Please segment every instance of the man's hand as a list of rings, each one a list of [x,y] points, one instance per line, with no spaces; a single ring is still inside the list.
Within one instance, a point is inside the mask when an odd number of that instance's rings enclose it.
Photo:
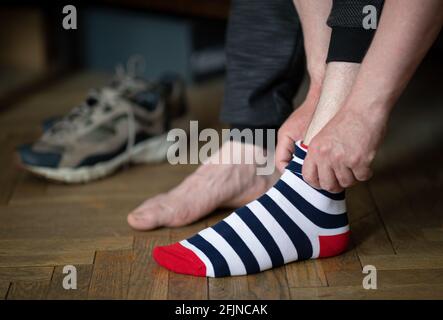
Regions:
[[[381,111],[378,115],[375,111],[368,114],[358,113],[347,108],[342,108],[336,115],[312,140],[309,145],[309,150],[303,165],[303,176],[306,182],[315,188],[322,189],[332,192],[338,192],[343,189],[351,186],[359,181],[366,181],[371,177],[372,173],[370,166],[375,156],[376,151],[384,135],[387,120],[387,116]]]
[[[295,141],[303,139],[305,133],[314,113],[320,94],[320,86],[314,87],[312,85],[304,102],[297,108],[283,124],[278,131],[278,141],[276,149],[276,155],[275,160],[277,169],[281,172],[283,172],[285,168],[291,160],[292,158],[295,146]]]

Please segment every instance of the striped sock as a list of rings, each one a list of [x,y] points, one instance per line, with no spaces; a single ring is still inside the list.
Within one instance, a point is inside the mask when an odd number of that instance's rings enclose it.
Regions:
[[[297,142],[294,157],[277,183],[261,197],[234,212],[226,218],[215,225],[205,229],[190,238],[171,245],[154,248],[153,257],[162,266],[177,273],[188,274],[197,276],[218,277],[251,274],[299,260],[312,259],[337,255],[346,250],[349,239],[349,231],[344,192],[334,194],[321,190],[314,189],[304,182],[301,171],[307,148],[301,142]]]

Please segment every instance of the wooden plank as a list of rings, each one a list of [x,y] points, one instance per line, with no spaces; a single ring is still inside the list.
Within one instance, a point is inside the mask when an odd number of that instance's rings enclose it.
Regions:
[[[394,175],[386,173],[384,176],[380,177],[375,176],[369,183],[370,190],[379,210],[393,244],[394,251],[398,253],[402,251],[402,246],[408,243],[412,243],[423,240],[423,237],[420,228],[422,218],[416,215],[411,208],[408,199],[399,187]]]
[[[439,300],[443,298],[443,285],[402,285],[400,286],[396,286],[381,288],[374,290],[367,290],[360,286],[346,286],[328,287],[306,288],[291,288],[290,291],[292,299],[320,299],[329,300],[333,299],[344,300],[381,299],[393,300],[426,299],[437,299]]]
[[[254,295],[249,292],[248,283],[248,276],[235,276],[237,277],[216,278],[212,278],[208,279],[209,283],[209,299],[220,300],[232,300],[253,299]]]
[[[40,252],[61,252],[78,251],[101,250],[118,250],[131,249],[133,240],[131,236],[116,236],[112,237],[80,238],[68,238],[24,239],[0,239],[0,254],[7,255],[15,253],[28,254],[40,249]]]
[[[407,239],[396,240],[396,250],[399,255],[422,255],[420,254],[427,255],[435,255],[439,256],[443,255],[443,243],[436,241],[429,241],[425,239],[415,240],[416,241],[411,241]],[[419,237],[425,238],[424,232],[420,228],[421,236]]]
[[[46,195],[46,191],[49,185],[48,182],[43,179],[34,176],[27,172],[23,171],[19,176],[18,180],[10,199],[8,204],[13,204],[22,202],[27,203],[36,203],[35,200],[38,199],[47,198],[48,200],[52,198],[54,201],[54,197],[49,197]]]
[[[135,300],[139,300],[166,299],[168,294],[168,284],[169,272],[157,264],[152,257],[152,250],[155,246],[168,244],[168,239],[148,239],[140,237],[136,237],[134,243],[134,260],[132,264],[131,273],[129,284],[128,299]]]
[[[346,270],[361,270],[362,268],[358,257],[355,249],[351,249],[340,255],[335,257],[318,259],[318,263],[321,265],[323,272],[341,271]]]
[[[50,203],[39,204],[13,205],[3,208],[0,217],[0,238],[9,240],[20,239],[41,239],[56,238],[75,239],[82,238],[89,239],[94,238],[117,237],[130,236],[132,232],[129,226],[125,223],[127,214],[132,208],[134,204],[130,201],[114,200],[109,198],[105,201],[98,201],[73,204],[67,203],[58,204]]]
[[[308,260],[291,263],[286,266],[286,273],[289,287],[311,287],[326,286],[328,285],[324,271],[320,262],[316,260]]]
[[[368,189],[367,184],[359,184],[350,190],[347,196],[348,214],[350,219],[351,235],[356,247],[357,252],[368,255],[394,254],[394,252],[391,241],[383,224],[379,216],[378,210]]]
[[[120,250],[116,251],[97,251],[88,295],[88,299],[125,299],[127,296],[131,266],[133,255],[131,250]]]
[[[94,251],[79,251],[75,252],[70,252],[55,254],[39,254],[38,252],[32,255],[20,255],[2,256],[0,262],[0,267],[23,267],[42,266],[65,265],[92,264],[94,259]]]
[[[430,270],[422,269],[413,269],[409,270],[381,270],[377,271],[377,287],[382,288],[399,285],[424,285],[443,284],[443,269],[428,269]],[[326,274],[329,286],[361,286],[363,279],[366,275],[361,272],[355,271],[341,271],[339,272],[331,272]]]
[[[427,254],[419,255],[390,255],[370,256],[360,255],[362,265],[373,265],[379,270],[391,270],[414,269],[439,269],[443,268],[443,256],[425,255]]]
[[[116,237],[79,238],[65,238],[31,239],[20,239],[4,240],[0,239],[0,258],[11,256],[21,256],[41,254],[60,254],[83,251],[108,250],[119,250],[130,249],[132,248],[133,240],[132,236],[118,236]]]
[[[443,242],[443,227],[435,227],[431,228],[426,228],[422,229],[422,230],[425,240],[433,242]]]
[[[82,300],[87,299],[90,282],[93,266],[91,265],[75,265],[77,272],[77,288],[68,290],[63,288],[63,279],[67,274],[63,274],[63,266],[59,266],[55,268],[51,281],[48,294],[46,299],[55,300]]]
[[[371,255],[384,255],[395,254],[393,247],[385,228],[381,220],[378,215],[372,214],[351,223],[351,236],[356,245],[356,250],[358,254]]]
[[[7,296],[7,300],[40,300],[45,299],[49,288],[50,280],[44,281],[17,281],[12,283]]]
[[[101,202],[108,201],[111,194],[113,200],[120,200],[131,203],[130,211],[145,200],[154,196],[160,193],[168,191],[179,183],[189,174],[193,171],[191,166],[173,166],[166,163],[145,166],[133,166],[120,170],[115,174],[105,179],[98,180],[87,184],[80,184],[68,185],[57,183],[53,183],[49,184],[43,180],[27,175],[18,183],[17,189],[12,196],[10,202],[15,205],[22,204],[49,203],[53,204],[95,202]],[[44,189],[38,189],[39,184],[43,185]],[[150,181],[156,181],[155,185]],[[150,180],[145,178],[150,176]]]
[[[248,281],[249,293],[255,299],[272,299],[270,300],[279,299],[289,299],[289,294],[288,281],[287,283],[285,268],[283,267],[278,268],[266,271],[253,275],[247,276]]]
[[[366,183],[360,183],[346,190],[346,203],[347,207],[348,217],[351,223],[359,220],[370,215],[376,214],[377,209],[372,197],[369,192],[368,187]]]
[[[168,289],[167,300],[200,300],[208,298],[208,291],[207,278],[203,277],[196,277],[187,275],[177,274],[170,272],[169,275]]]
[[[13,268],[0,268],[0,280],[5,281],[37,281],[50,280],[52,276],[54,267],[15,267]]]
[[[6,281],[0,280],[0,300],[2,300],[6,299],[7,294],[10,286],[10,282],[8,281]]]

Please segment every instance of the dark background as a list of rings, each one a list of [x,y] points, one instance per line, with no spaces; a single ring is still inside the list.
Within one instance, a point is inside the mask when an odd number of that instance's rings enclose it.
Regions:
[[[166,72],[174,71],[180,74],[190,83],[201,81],[223,73],[225,61],[224,52],[225,27],[229,11],[229,0],[132,0],[128,1],[110,0],[95,1],[45,2],[19,1],[3,1],[0,7],[0,109],[12,103],[15,99],[39,88],[67,73],[81,69],[110,73],[114,71],[116,64],[124,64],[133,55],[142,55],[146,61],[145,78],[155,78]],[[65,30],[61,24],[66,15],[62,13],[63,7],[70,4],[77,8],[77,30]]]

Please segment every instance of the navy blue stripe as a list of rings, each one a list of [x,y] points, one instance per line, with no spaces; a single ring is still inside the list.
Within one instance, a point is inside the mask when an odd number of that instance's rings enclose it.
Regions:
[[[305,151],[296,145],[295,148],[295,153],[294,151],[295,156],[303,160],[304,160],[306,155],[306,151]]]
[[[319,227],[329,229],[343,227],[348,224],[347,214],[345,213],[334,215],[325,213],[315,207],[307,201],[294,190],[283,181],[280,179],[274,187],[281,193],[302,213],[310,220]]]
[[[212,227],[212,228],[226,240],[235,251],[238,255],[242,261],[245,267],[248,274],[256,273],[260,272],[260,268],[258,262],[253,254],[241,238],[229,224],[222,220],[218,223]]]
[[[252,212],[248,207],[244,206],[236,211],[237,215],[243,220],[261,243],[264,247],[269,255],[272,262],[272,266],[276,267],[280,266],[284,264],[284,260],[281,252],[278,246],[274,240],[271,235],[258,219]]]
[[[229,276],[230,272],[228,264],[225,259],[212,244],[207,241],[202,237],[198,234],[197,234],[187,240],[190,243],[202,251],[208,258],[211,262],[213,266],[214,270],[214,276],[218,277]]]
[[[304,260],[312,258],[313,250],[312,245],[310,240],[307,236],[298,226],[267,194],[262,195],[258,200],[267,210],[275,219],[285,231],[293,243],[297,250],[298,256],[298,260]]]
[[[301,174],[302,172],[302,165],[294,161],[291,161],[286,168],[288,170],[295,173]]]
[[[337,193],[331,193],[325,190],[323,190],[315,189],[319,192],[325,196],[331,199],[336,200],[344,200],[345,198],[345,191],[344,191]]]

